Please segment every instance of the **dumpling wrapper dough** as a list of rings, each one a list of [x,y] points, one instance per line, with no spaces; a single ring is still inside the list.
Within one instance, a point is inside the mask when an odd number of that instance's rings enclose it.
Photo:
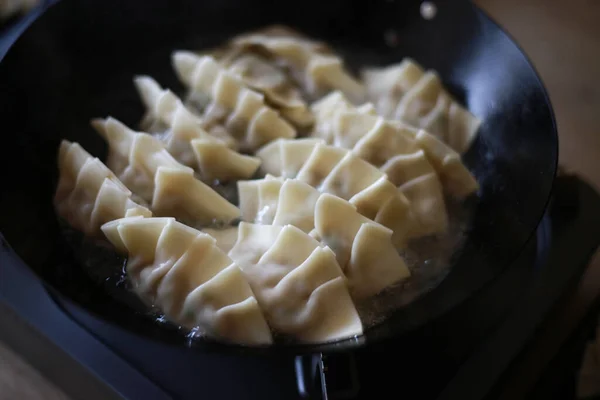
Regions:
[[[199,57],[193,53],[184,51],[178,51],[173,54],[172,60],[177,76],[183,84],[190,88],[191,92],[200,92],[211,98],[212,103],[205,109],[204,116],[208,119],[214,119],[216,123],[222,123],[229,132],[234,135],[239,142],[242,149],[252,151],[265,144],[280,137],[291,138],[296,136],[296,130],[276,112],[265,104],[264,97],[246,86],[241,80],[222,67],[210,56]]]
[[[159,216],[173,216],[190,224],[211,225],[214,221],[229,222],[240,217],[240,210],[221,196],[211,188],[195,178],[192,169],[177,162],[156,138],[144,133],[132,131],[123,124],[112,118],[104,120],[94,120],[92,124],[109,144],[108,164],[111,169],[122,179],[126,186],[150,204],[153,212]]]
[[[313,343],[340,339],[362,334],[362,324],[346,287],[342,273],[331,250],[320,247],[318,242],[297,228],[290,225],[282,227],[267,225],[253,225],[241,222],[239,239],[229,255],[239,264],[250,283],[259,303],[265,312],[270,325],[275,331],[290,335],[301,342]],[[253,255],[248,255],[251,248]]]
[[[146,108],[146,113],[141,123],[142,128],[152,133],[156,133],[167,149],[178,161],[187,166],[194,168],[197,164],[189,143],[195,139],[206,139],[221,143],[234,150],[238,145],[233,137],[226,132],[219,135],[205,130],[207,124],[200,116],[195,114],[183,104],[182,100],[171,91],[163,88],[150,76],[141,75],[134,78],[134,84],[142,101]]]
[[[459,153],[464,153],[469,147],[475,136],[480,125],[481,121],[456,101],[445,89],[437,73],[433,71],[427,71],[410,59],[404,59],[400,64],[382,68],[372,68],[364,71],[363,76],[370,100],[374,102],[379,113],[386,118],[399,120],[428,131],[438,137]]]
[[[234,144],[232,136],[227,139],[218,138],[208,133],[202,128],[204,122],[185,107],[180,99],[175,96],[171,91],[162,89],[157,82],[147,76],[139,76],[134,79],[137,88],[148,110],[145,119],[160,122],[164,127],[157,136],[164,144],[168,152],[178,161],[184,165],[193,168],[201,177],[205,181],[211,182],[215,180],[226,181],[241,179],[246,179],[254,175],[260,164],[259,158],[241,154],[231,148]]]
[[[418,82],[425,72],[419,65],[409,58],[405,58],[401,63],[379,68],[368,68],[362,71],[362,75],[366,88],[369,99],[373,101],[379,114],[388,118],[392,118],[402,97]]]
[[[269,32],[259,32],[242,35],[232,40],[231,46],[235,48],[259,48],[261,52],[269,54],[277,63],[285,66],[299,85],[303,88],[304,92],[314,100],[323,96],[333,90],[339,90],[358,103],[362,102],[365,97],[365,87],[345,70],[341,59],[327,50],[326,46],[307,39],[298,34],[290,34],[272,31]]]
[[[268,344],[272,342],[270,330],[251,289],[238,266],[217,247],[212,237],[180,223],[173,218],[126,218],[105,224],[102,228],[111,241],[118,236],[115,246],[128,254],[127,272],[134,285],[136,291],[144,299],[162,309],[168,318],[189,328],[197,328],[209,335],[243,344]]]
[[[58,157],[59,181],[54,198],[54,204],[58,215],[65,219],[70,226],[90,236],[98,236],[102,225],[107,222],[124,217],[137,215],[147,217],[153,214],[145,207],[135,202],[131,198],[132,194],[106,166],[98,159],[93,157],[78,144],[63,140],[60,145]]]
[[[224,182],[241,179],[247,179],[253,176],[259,168],[261,162],[259,158],[238,153],[228,148],[221,143],[216,142],[204,139],[195,139],[191,141],[191,146],[196,157],[200,173],[203,179],[209,181],[217,180]]]
[[[372,296],[410,276],[409,270],[392,243],[392,231],[360,215],[352,205],[335,196],[324,194],[318,199],[315,209],[315,232],[319,239],[333,250],[346,277],[353,297],[358,298]]]
[[[301,93],[294,85],[286,74],[265,56],[256,53],[249,49],[225,49],[211,54],[233,74],[239,77],[251,88],[264,94],[268,103],[279,111],[287,120],[300,129],[305,129],[313,125],[314,119],[305,102],[302,98]]]
[[[366,161],[353,154],[350,150],[326,145],[322,139],[281,139],[264,146],[257,154],[265,165],[274,166],[268,172],[282,175],[282,177],[293,177],[308,184],[323,193],[330,193],[349,201],[358,208],[359,212],[367,217],[383,224],[396,232],[394,242],[403,247],[406,237],[408,218],[393,218],[394,217],[406,216],[409,208],[406,197],[397,191],[392,183],[386,178],[385,174]],[[257,205],[250,200],[243,200],[244,192],[240,197],[241,208],[245,210],[246,220],[254,220]],[[248,191],[248,198],[257,198]],[[269,160],[278,160],[272,164]],[[246,192],[245,187],[239,190]]]

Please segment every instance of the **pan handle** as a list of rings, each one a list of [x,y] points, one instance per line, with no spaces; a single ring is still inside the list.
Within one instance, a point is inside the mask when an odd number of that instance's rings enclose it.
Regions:
[[[302,399],[321,400],[348,400],[357,398],[359,390],[358,377],[355,360],[352,353],[343,353],[332,355],[325,355],[321,353],[297,356],[295,359],[295,369],[297,386],[299,394]]]

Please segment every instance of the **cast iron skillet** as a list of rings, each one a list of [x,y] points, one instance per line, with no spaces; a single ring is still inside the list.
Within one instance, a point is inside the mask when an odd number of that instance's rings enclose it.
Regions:
[[[181,89],[170,66],[170,52],[175,49],[195,49],[212,46],[237,33],[275,23],[286,24],[312,36],[326,40],[344,53],[350,65],[394,63],[409,55],[428,68],[437,70],[450,90],[484,121],[476,140],[464,160],[482,184],[466,246],[456,254],[450,275],[435,289],[358,338],[313,346],[275,345],[270,348],[248,348],[202,339],[194,340],[192,347],[218,351],[316,353],[351,349],[385,339],[395,339],[404,332],[427,323],[452,308],[489,282],[513,261],[533,233],[543,213],[551,191],[557,160],[557,137],[550,103],[538,76],[522,52],[501,29],[468,1],[437,2],[438,12],[433,21],[421,19],[418,1],[397,0],[345,1],[306,0],[295,2],[256,0],[168,0],[63,0],[49,9],[24,32],[0,63],[0,170],[2,186],[0,197],[0,231],[23,261],[44,280],[53,294],[75,303],[91,313],[145,336],[190,345],[183,334],[168,325],[160,325],[116,299],[85,273],[61,233],[51,202],[57,180],[56,157],[59,141],[63,138],[78,142],[101,159],[107,154],[104,142],[89,126],[90,118],[111,115],[134,127],[144,111],[131,82],[134,74],[148,74],[176,91]]]

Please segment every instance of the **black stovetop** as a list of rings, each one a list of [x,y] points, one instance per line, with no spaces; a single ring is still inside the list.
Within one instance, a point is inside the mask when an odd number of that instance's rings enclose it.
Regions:
[[[500,276],[463,304],[435,322],[391,342],[382,343],[351,354],[324,355],[330,398],[361,398],[385,398],[394,393],[408,398],[429,399],[493,399],[507,371],[535,336],[535,332],[559,300],[576,285],[600,239],[600,196],[577,177],[559,177],[556,181],[553,198],[537,232],[516,262],[507,268]],[[4,241],[1,257],[12,257],[16,260],[0,266],[0,337],[75,398],[176,399],[209,398],[230,399],[299,399],[294,358],[287,356],[264,358],[204,353],[152,341],[122,330],[87,314],[77,307],[54,298],[43,285],[12,253]]]

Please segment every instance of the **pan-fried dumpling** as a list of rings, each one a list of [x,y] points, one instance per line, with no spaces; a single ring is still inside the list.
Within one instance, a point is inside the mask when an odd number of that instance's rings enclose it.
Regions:
[[[318,242],[302,231],[292,226],[255,225],[241,222],[238,239],[229,254],[241,268],[247,278],[266,317],[273,330],[290,336],[301,342],[308,343],[323,342],[342,339],[362,334],[363,330],[361,321],[348,291],[340,268],[336,261],[335,256],[329,248],[320,247]]]
[[[279,68],[265,56],[251,51],[251,49],[224,49],[220,51],[212,52],[211,55],[232,73],[241,79],[251,88],[263,94],[268,104],[279,111],[281,115],[300,130],[305,130],[313,124],[314,119],[298,88],[294,86],[287,74]]]
[[[383,68],[373,68],[365,70],[363,74],[369,97],[375,103],[380,114],[387,118],[401,121],[426,130],[448,144],[451,148],[460,153],[464,153],[469,147],[479,128],[481,121],[462,106],[445,90],[437,73],[433,71],[426,71],[409,58],[399,64]]]
[[[267,31],[242,35],[234,39],[230,45],[234,48],[248,48],[257,49],[260,53],[269,55],[277,65],[284,66],[309,98],[315,100],[325,95],[330,91],[339,90],[355,102],[360,104],[365,98],[365,87],[345,69],[341,58],[329,51],[326,46],[303,37],[298,34],[289,34],[271,29]]]
[[[237,240],[238,232],[238,226],[230,226],[219,229],[215,228],[208,228],[202,229],[202,233],[203,232],[211,236],[216,240],[216,244],[223,252],[228,253],[234,245]]]
[[[404,262],[397,252],[392,242],[392,231],[377,223],[370,220],[359,214],[354,206],[340,198],[329,194],[322,194],[317,201],[315,208],[315,227],[314,236],[333,250],[347,278],[351,293],[357,298],[367,297],[378,293],[382,290],[409,277],[410,273]]]
[[[272,342],[271,334],[262,312],[247,281],[238,266],[223,252],[217,247],[212,237],[180,223],[173,218],[125,218],[105,224],[102,228],[109,240],[119,249],[128,255],[126,270],[136,292],[147,302],[160,308],[171,321],[189,328],[199,328],[202,333],[242,344],[268,344]]]
[[[255,157],[243,155],[230,148],[230,143],[209,134],[202,128],[203,122],[200,118],[192,114],[171,91],[162,89],[152,78],[145,76],[137,76],[135,80],[136,87],[148,110],[146,120],[159,121],[161,125],[166,127],[159,136],[169,153],[178,161],[185,165],[194,169],[204,181],[227,181],[241,179],[247,179],[254,175],[260,164],[260,160]]]
[[[195,159],[189,147],[189,142],[195,139],[214,139],[233,149],[237,148],[237,142],[230,134],[223,130],[217,131],[220,135],[214,131],[208,132],[204,129],[209,125],[199,116],[186,107],[178,96],[168,89],[163,89],[151,76],[141,75],[134,78],[135,87],[141,100],[146,108],[146,112],[140,124],[142,130],[152,133],[156,133],[160,139],[164,142],[167,149],[175,158],[183,164],[195,168]]]
[[[411,210],[414,218],[410,233],[411,237],[416,237],[445,232],[448,226],[448,216],[446,210],[442,187],[435,170],[422,150],[418,150],[416,153],[395,156],[391,158],[380,168],[408,199],[411,205]]]
[[[311,110],[315,116],[315,125],[311,136],[323,139],[328,144],[333,144],[334,140],[333,134],[334,130],[332,124],[337,113],[344,111],[353,109],[353,106],[340,91],[334,91],[311,105]]]
[[[371,296],[407,277],[409,273],[402,259],[397,253],[391,230],[361,215],[354,206],[339,197],[328,194],[322,194],[316,189],[297,179],[287,179],[282,183],[275,180],[260,180],[255,183],[259,189],[268,188],[274,183],[278,182],[275,198],[265,202],[254,192],[255,199],[248,199],[257,206],[254,215],[248,215],[247,221],[262,224],[281,226],[292,225],[318,239],[322,244],[331,247],[348,280],[348,284],[353,296],[359,298]],[[265,208],[275,216],[266,221],[263,217]],[[368,255],[375,252],[373,256]]]
[[[200,173],[203,180],[210,181],[217,180],[223,182],[231,181],[241,179],[247,179],[253,176],[259,168],[261,162],[259,158],[252,156],[244,155],[228,148],[222,144],[211,140],[201,139],[195,139],[190,143],[196,156]]]
[[[399,102],[406,93],[415,85],[425,72],[419,65],[409,58],[405,58],[401,63],[381,68],[367,68],[362,71],[362,76],[369,99],[373,101],[376,108],[379,114],[388,118],[393,118]]]
[[[269,174],[262,180],[253,180],[245,181],[241,180],[237,182],[239,203],[243,220],[247,221],[255,218],[259,210],[259,206],[258,202],[259,196],[259,187],[262,182],[272,180],[283,182],[283,178],[277,178]]]
[[[338,93],[333,93],[319,103],[312,106],[316,116],[316,127],[321,130],[314,132],[314,136],[328,139],[327,141],[337,146],[348,149],[373,165],[380,167],[396,155],[412,154],[421,149],[425,151],[441,180],[444,188],[448,193],[458,198],[463,198],[478,190],[477,182],[462,162],[459,154],[454,151],[442,142],[426,132],[398,121],[390,121],[376,115],[359,111]]]
[[[109,151],[107,163],[110,169],[122,180],[125,185],[151,205],[153,212],[159,216],[171,216],[191,224],[209,225],[217,221],[227,223],[240,217],[240,210],[222,197],[211,188],[195,178],[192,169],[177,162],[167,151],[159,140],[147,134],[133,131],[113,118],[93,120],[92,124],[105,139],[109,146]]]
[[[324,193],[330,193],[340,197],[357,207],[358,211],[366,217],[380,223],[397,233],[404,240],[407,227],[410,206],[408,201],[387,178],[383,172],[358,157],[348,150],[327,145],[320,140],[301,139],[297,140],[280,139],[263,147],[257,152],[257,156],[263,160],[263,167],[267,173],[288,178],[295,178],[309,184]],[[279,162],[272,162],[264,157],[281,160]],[[286,154],[293,155],[285,158]]]
[[[177,75],[181,82],[189,88],[192,94],[198,92],[209,97],[211,102],[204,110],[205,121],[212,122],[217,125],[223,125],[239,141],[241,149],[251,151],[276,138],[291,138],[297,136],[294,128],[288,123],[275,111],[265,104],[264,97],[246,86],[239,78],[221,66],[210,56],[198,56],[193,53],[185,51],[178,51],[173,54],[173,64]]]
[[[461,159],[460,154],[453,150],[443,142],[434,136],[423,130],[418,130],[398,121],[392,122],[402,134],[412,138],[415,142],[424,152],[433,167],[436,171],[446,192],[454,197],[461,199],[466,197],[474,193],[479,189],[479,185],[477,181],[464,164]]]
[[[120,218],[139,215],[139,216],[150,217],[152,213],[147,208],[135,202],[131,198],[132,194],[106,166],[98,159],[93,157],[78,144],[63,140],[60,146],[58,157],[59,180],[54,199],[54,203],[58,214],[73,228],[91,236],[99,235],[102,224]]]
[[[247,181],[238,181],[238,190],[240,194],[240,207],[243,213],[243,220],[259,224],[278,225],[293,225],[307,233],[311,232],[314,227],[314,208],[320,193],[317,189],[297,179],[267,179]]]

